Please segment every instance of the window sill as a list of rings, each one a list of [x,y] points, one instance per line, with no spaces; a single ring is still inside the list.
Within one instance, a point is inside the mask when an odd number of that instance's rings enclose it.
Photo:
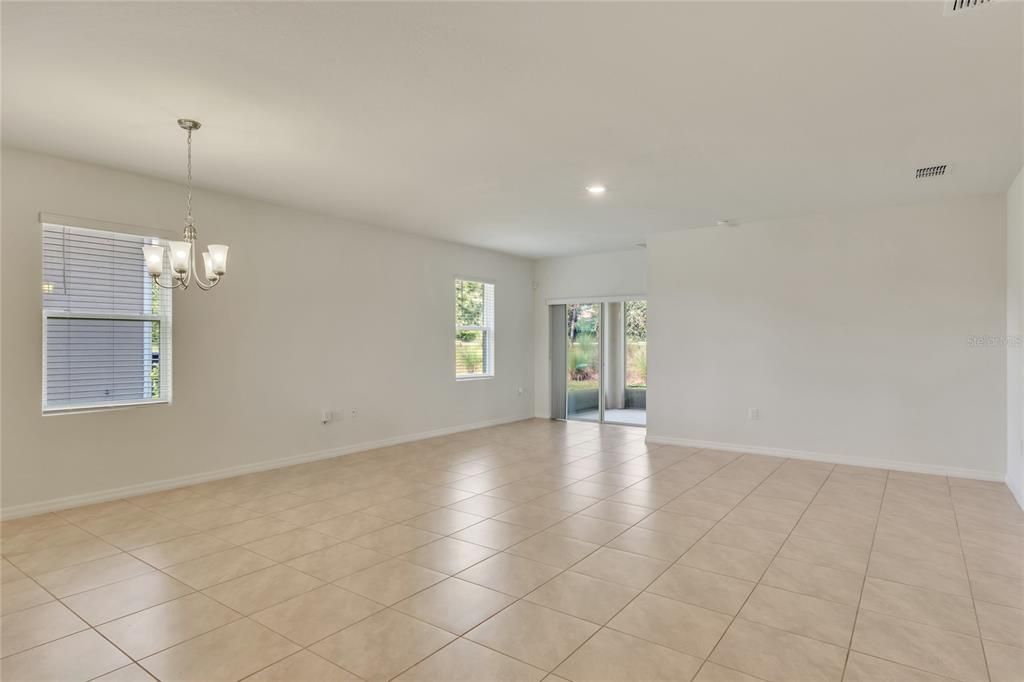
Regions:
[[[129,403],[84,405],[80,406],[55,408],[43,408],[42,416],[50,416],[115,411],[143,407],[165,405],[170,405],[172,401],[168,400],[148,401]]]
[[[470,375],[456,376],[455,378],[456,382],[469,382],[487,380],[495,378],[493,373],[488,375]]]

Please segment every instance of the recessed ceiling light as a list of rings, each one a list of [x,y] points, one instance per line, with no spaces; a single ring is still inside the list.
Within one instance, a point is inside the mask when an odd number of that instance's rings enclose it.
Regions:
[[[595,195],[600,195],[606,193],[606,186],[598,184],[594,184],[586,187],[586,189],[590,194]]]

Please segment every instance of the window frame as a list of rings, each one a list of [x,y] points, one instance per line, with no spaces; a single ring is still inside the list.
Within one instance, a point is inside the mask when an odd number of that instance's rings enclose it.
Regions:
[[[490,320],[491,325],[460,325],[456,316],[454,328],[455,334],[465,331],[480,331],[483,335],[483,349],[485,372],[472,374],[459,374],[457,350],[453,350],[453,359],[456,371],[454,376],[456,382],[486,380],[496,378],[496,339],[495,335],[496,319],[496,286],[494,281],[485,278],[456,275],[453,280],[455,297],[457,294],[459,282],[468,282],[485,286],[482,312],[484,321]],[[486,287],[491,287],[491,306],[489,311],[487,305],[487,294]],[[490,343],[486,343],[489,337]]]
[[[167,311],[160,314],[146,313],[135,314],[98,312],[73,312],[58,308],[46,307],[45,297],[47,292],[43,289],[40,295],[41,325],[41,416],[55,416],[65,414],[76,414],[173,404],[173,292],[169,289],[166,296]],[[120,320],[159,323],[161,339],[160,360],[160,397],[148,400],[129,400],[113,402],[93,402],[63,406],[47,406],[48,365],[48,326],[49,320]],[[125,235],[165,246],[174,238],[173,234],[165,230],[59,215],[40,213],[38,224],[40,244],[40,263],[43,262],[43,234],[47,226],[71,228],[83,230],[108,232]],[[40,273],[42,281],[44,273],[41,266]],[[168,271],[165,263],[165,278]],[[143,269],[142,276],[148,277]]]

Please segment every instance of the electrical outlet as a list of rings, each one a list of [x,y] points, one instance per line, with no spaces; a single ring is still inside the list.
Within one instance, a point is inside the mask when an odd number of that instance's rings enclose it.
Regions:
[[[354,419],[358,417],[358,408],[352,407],[354,408],[350,408],[349,412],[350,418]]]
[[[760,419],[760,415],[759,408],[753,407],[748,409],[748,417],[750,421],[755,421]]]

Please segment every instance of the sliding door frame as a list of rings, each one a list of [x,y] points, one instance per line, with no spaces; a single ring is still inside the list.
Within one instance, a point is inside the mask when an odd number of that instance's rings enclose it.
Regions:
[[[556,298],[548,299],[544,302],[549,306],[586,303],[587,304],[599,304],[640,300],[647,300],[647,294],[633,294],[629,295],[602,296],[590,297],[582,297]]]
[[[599,321],[599,330],[597,335],[599,376],[598,395],[598,424],[639,426],[631,423],[605,421],[605,395],[607,376],[605,364],[606,355],[604,341],[609,303],[625,303],[629,301],[647,301],[647,294],[622,295],[587,297],[554,298],[545,300],[549,310],[550,334],[557,318],[561,318],[562,356],[560,361],[556,361],[554,357],[557,346],[552,339],[551,348],[551,357],[552,378],[556,369],[561,370],[562,378],[559,383],[562,397],[560,413],[553,413],[552,418],[560,420],[589,422],[590,420],[572,418],[569,413],[568,402],[569,383],[567,379],[569,342],[567,332],[568,316],[568,306],[572,304],[587,305],[596,305],[600,306]],[[557,405],[554,401],[556,384],[552,380],[552,406]],[[625,324],[621,332],[625,335]]]

